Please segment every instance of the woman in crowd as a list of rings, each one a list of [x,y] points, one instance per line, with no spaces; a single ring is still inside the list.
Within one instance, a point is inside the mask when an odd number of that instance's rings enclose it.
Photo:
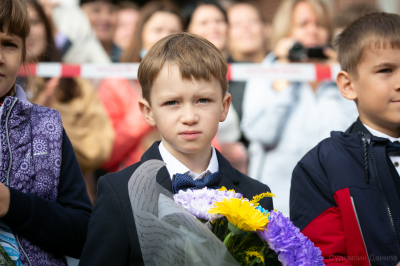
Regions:
[[[226,13],[223,8],[215,3],[210,1],[206,1],[202,2],[201,1],[194,4],[188,4],[183,10],[186,20],[188,33],[189,32],[196,34],[205,38],[214,44],[222,53],[228,59],[227,42],[228,23]]]
[[[228,22],[226,13],[222,7],[211,1],[201,1],[186,6],[183,11],[187,21],[187,30],[192,33],[196,34],[205,38],[215,45],[230,63],[232,61],[229,56],[227,48],[228,36]],[[242,135],[240,128],[239,118],[234,106],[231,105],[227,119],[222,123],[220,123],[217,136],[218,136],[218,140],[221,144],[221,152],[230,162],[238,170],[246,174],[248,157],[244,144],[240,142]],[[236,95],[232,95],[232,102],[238,100]],[[228,85],[231,86],[232,82]]]
[[[259,8],[251,3],[241,2],[231,5],[227,11],[229,26],[228,34],[229,38],[229,52],[234,62],[261,63],[267,54],[267,42],[270,38],[270,25],[263,17]]]
[[[115,32],[113,38],[114,43],[124,51],[129,45],[136,28],[137,22],[139,18],[139,10],[138,6],[134,3],[130,1],[124,1],[120,3],[120,7],[117,18],[118,18]]]
[[[63,78],[54,78],[50,79],[38,78],[34,78],[30,84],[29,81],[26,87],[29,100],[36,104],[53,108],[60,112],[64,127],[70,139],[74,149],[80,166],[86,180],[88,192],[93,204],[95,203],[96,199],[97,184],[91,174],[96,169],[110,156],[114,135],[112,125],[92,86],[88,82],[81,79]],[[53,36],[49,22],[38,2],[33,1],[28,4],[28,11],[31,28],[30,33],[26,40],[27,48],[27,62],[60,62],[60,56],[54,45]]]
[[[137,80],[115,79],[104,79],[100,85],[98,90],[98,94],[103,105],[112,121],[116,135],[112,150],[112,154],[110,158],[102,167],[105,171],[110,172],[117,171],[139,161],[143,153],[156,140],[160,138],[157,130],[150,127],[145,121],[138,107],[138,101],[141,97],[141,87]],[[121,61],[130,63],[135,62],[140,62],[146,53],[157,41],[166,36],[172,34],[177,33],[183,30],[183,21],[181,17],[179,8],[170,2],[162,1],[152,1],[142,7],[135,33],[128,47],[122,56]]]
[[[291,83],[284,81],[272,82],[262,79],[248,81],[244,96],[242,129],[250,142],[249,150],[250,158],[249,175],[269,185],[276,196],[276,208],[285,214],[289,215],[289,194],[292,171],[299,160],[313,147],[324,138],[329,137],[332,130],[346,130],[357,117],[356,105],[342,97],[334,82]],[[326,5],[323,0],[284,0],[278,10],[273,22],[273,29],[272,42],[274,49],[264,60],[264,64],[289,62],[289,50],[297,41],[307,48],[326,45],[331,42],[332,30],[330,14]],[[334,52],[327,48],[324,52],[330,56],[334,56]],[[310,62],[327,62],[327,60],[311,61]]]
[[[62,266],[66,265],[65,255],[79,258],[86,239],[87,229],[92,207],[85,188],[85,184],[72,146],[63,128],[60,115],[56,110],[36,105],[27,101],[25,92],[16,82],[16,77],[21,65],[25,63],[26,51],[25,41],[29,33],[29,17],[23,0],[1,0],[0,5],[0,54],[1,58],[0,63],[1,78],[0,87],[1,118],[0,137],[1,164],[0,171],[0,244],[16,265],[47,266]]]
[[[122,53],[121,48],[114,44],[113,39],[114,34],[117,26],[117,18],[119,5],[119,0],[81,0],[80,5],[83,11],[85,12],[89,19],[90,23],[94,30],[98,39],[109,56],[112,62],[118,62]]]

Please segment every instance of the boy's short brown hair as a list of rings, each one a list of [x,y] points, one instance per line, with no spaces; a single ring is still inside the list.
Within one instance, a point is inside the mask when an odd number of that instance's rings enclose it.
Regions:
[[[167,62],[176,64],[179,68],[183,80],[210,81],[214,79],[220,82],[223,96],[227,91],[228,86],[227,75],[227,65],[225,60],[221,53],[213,44],[202,37],[187,32],[183,32],[165,37],[156,43],[148,52],[141,62],[138,71],[138,78],[141,85],[143,98],[150,102],[150,94],[153,83],[163,66]]]
[[[338,59],[342,70],[358,77],[357,69],[360,63],[362,62],[365,49],[371,48],[373,49],[377,49],[400,48],[400,16],[396,14],[392,14],[381,12],[368,14],[358,19],[348,26],[338,37],[334,43],[338,50]]]

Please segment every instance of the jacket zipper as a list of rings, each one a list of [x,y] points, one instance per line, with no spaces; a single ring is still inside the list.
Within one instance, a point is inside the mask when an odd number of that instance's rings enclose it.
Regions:
[[[7,170],[6,183],[8,187],[9,185],[9,175],[11,170],[12,164],[12,152],[9,137],[8,127],[8,123],[9,117],[14,106],[17,101],[17,99],[15,99],[10,108],[7,114],[5,124],[6,134],[7,144],[9,151],[10,157],[10,161],[9,166]],[[17,234],[15,234],[16,239],[19,247],[21,251],[22,251],[30,266],[32,266],[32,265],[29,259],[20,242]]]
[[[381,192],[386,206],[391,224],[392,231],[396,242],[396,246],[398,254],[399,256],[400,254],[400,246],[399,241],[397,236],[393,219],[389,204],[383,190],[378,173],[376,164],[372,150],[371,148],[371,156],[373,163],[374,167],[374,171],[378,182],[379,186]]]

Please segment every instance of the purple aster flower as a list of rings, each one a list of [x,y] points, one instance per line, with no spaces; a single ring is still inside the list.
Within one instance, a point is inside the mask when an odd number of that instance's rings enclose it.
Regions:
[[[268,243],[269,247],[277,253],[279,261],[285,266],[324,266],[323,260],[320,249],[315,247],[313,243],[305,236],[300,232],[299,228],[295,227],[291,221],[280,212],[271,212],[269,222],[263,232],[258,232],[259,236]]]
[[[198,218],[209,221],[213,221],[214,220],[222,217],[222,215],[214,215],[207,213],[213,206],[214,202],[220,201],[225,198],[232,198],[230,197],[240,198],[244,196],[240,193],[236,193],[233,191],[221,191],[214,189],[209,189],[205,188],[198,190],[189,190],[185,191],[181,190],[173,196],[175,201],[179,204],[186,210]]]

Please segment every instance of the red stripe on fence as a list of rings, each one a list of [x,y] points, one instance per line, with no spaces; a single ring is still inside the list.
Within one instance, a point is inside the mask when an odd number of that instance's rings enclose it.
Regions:
[[[232,74],[231,71],[231,64],[226,65],[228,66],[227,75],[228,82],[229,81],[231,81],[231,77],[232,79],[231,74]]]
[[[316,69],[316,80],[331,80],[332,78],[331,69],[330,65],[322,64],[317,64],[315,65]]]
[[[22,65],[17,75],[18,76],[24,77],[29,76],[36,76],[37,69],[37,65],[35,64],[27,64],[26,66]]]
[[[63,64],[62,67],[61,73],[61,77],[70,77],[68,78],[75,77],[79,77],[81,74],[81,66],[79,65],[73,65]]]

